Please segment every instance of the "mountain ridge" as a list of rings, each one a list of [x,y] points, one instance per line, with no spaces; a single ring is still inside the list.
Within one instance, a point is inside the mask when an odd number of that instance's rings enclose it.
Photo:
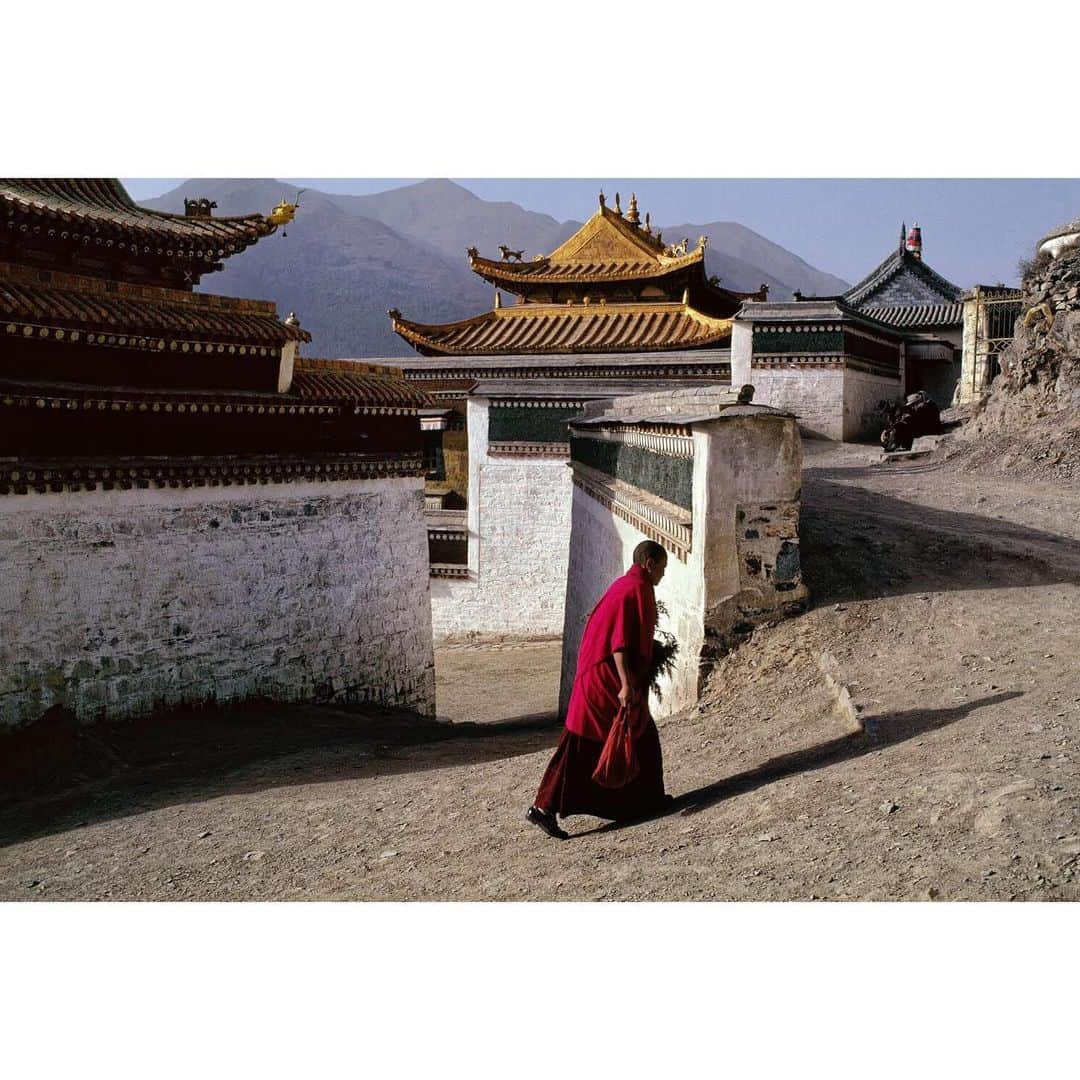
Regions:
[[[283,314],[294,310],[315,339],[306,351],[315,356],[368,358],[416,355],[392,330],[386,311],[394,307],[417,322],[437,323],[461,320],[488,310],[493,301],[493,288],[470,271],[465,252],[472,245],[495,257],[498,244],[525,249],[527,258],[552,251],[581,227],[581,221],[565,221],[507,202],[490,202],[448,179],[431,179],[366,195],[331,194],[313,188],[302,190],[294,223],[227,262],[223,271],[205,277],[198,290],[274,300]],[[669,240],[709,235],[705,269],[729,289],[748,292],[768,283],[771,299],[788,299],[797,288],[808,295],[842,293],[848,283],[817,269],[788,250],[736,222],[717,221],[699,225],[659,226]],[[282,199],[296,202],[298,186],[273,179],[217,179],[188,180],[163,196],[141,203],[149,208],[183,213],[185,197],[210,198],[218,204],[215,212],[222,216],[268,211]]]

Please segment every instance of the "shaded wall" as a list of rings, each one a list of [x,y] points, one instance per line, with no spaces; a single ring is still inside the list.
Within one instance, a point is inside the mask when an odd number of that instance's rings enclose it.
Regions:
[[[85,722],[141,715],[162,707],[257,698],[291,701],[375,702],[434,713],[434,675],[422,482],[419,477],[206,488],[68,492],[0,497],[0,618],[5,628],[0,648],[0,726],[13,727],[33,720],[52,704],[66,705]]]

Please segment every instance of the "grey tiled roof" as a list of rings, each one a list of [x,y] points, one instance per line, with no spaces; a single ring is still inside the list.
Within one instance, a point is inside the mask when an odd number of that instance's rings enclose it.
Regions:
[[[961,294],[961,289],[934,271],[921,260],[905,250],[897,248],[876,268],[867,276],[843,294],[843,300],[856,308],[860,307],[891,280],[900,274],[906,272],[917,276],[931,289],[941,295],[943,301],[957,301]]]
[[[869,306],[861,309],[861,313],[894,327],[905,328],[961,326],[963,321],[963,306],[960,302],[935,304],[917,304],[898,306]]]

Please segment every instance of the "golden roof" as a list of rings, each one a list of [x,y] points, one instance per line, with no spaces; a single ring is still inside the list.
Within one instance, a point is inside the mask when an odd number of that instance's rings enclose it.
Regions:
[[[423,355],[526,355],[538,353],[587,353],[677,350],[716,347],[730,338],[732,319],[711,317],[682,302],[629,302],[616,304],[528,304],[496,309],[472,318],[442,325],[419,324],[403,319],[398,311],[391,312],[393,329]]]
[[[530,261],[494,260],[483,258],[473,249],[469,250],[471,269],[492,282],[586,282],[646,279],[662,276],[704,263],[705,244],[700,240],[695,250],[685,251],[666,245],[650,232],[630,222],[619,213],[602,204],[597,212],[570,238],[549,255],[537,257]]]

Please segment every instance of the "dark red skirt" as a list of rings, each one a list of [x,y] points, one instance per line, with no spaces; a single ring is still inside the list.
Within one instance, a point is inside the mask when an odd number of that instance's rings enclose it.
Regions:
[[[641,768],[639,774],[630,784],[618,789],[603,788],[591,779],[603,749],[603,743],[586,739],[565,729],[541,782],[534,805],[539,809],[565,817],[577,814],[586,814],[613,820],[632,818],[646,814],[659,807],[665,798],[662,753],[656,724],[650,719],[646,728],[635,744]]]

